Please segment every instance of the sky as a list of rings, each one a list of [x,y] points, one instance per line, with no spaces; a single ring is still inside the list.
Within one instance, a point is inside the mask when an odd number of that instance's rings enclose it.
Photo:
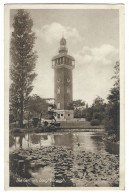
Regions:
[[[73,100],[81,99],[90,105],[91,105],[94,99],[98,96],[102,97],[105,101],[110,91],[113,86],[113,81],[111,78],[113,75],[115,62],[119,60],[119,10],[115,9],[89,9],[78,9],[70,10],[48,9],[49,10],[42,9],[34,10],[26,10],[29,12],[34,24],[33,26],[33,30],[36,34],[37,40],[36,38],[35,49],[38,54],[38,59],[35,70],[38,75],[33,83],[34,87],[32,94],[37,94],[43,98],[54,98],[54,73],[51,61],[52,57],[58,54],[59,44],[61,37],[62,39],[63,34],[67,41],[68,54],[73,56],[75,59],[75,68],[73,71]],[[14,16],[17,10],[11,10],[10,19],[11,27],[10,25],[10,30],[13,31],[12,25]]]

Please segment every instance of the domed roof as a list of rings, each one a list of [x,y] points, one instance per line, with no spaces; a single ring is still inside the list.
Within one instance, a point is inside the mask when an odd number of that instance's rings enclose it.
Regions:
[[[60,41],[60,45],[66,45],[66,40],[63,36]]]

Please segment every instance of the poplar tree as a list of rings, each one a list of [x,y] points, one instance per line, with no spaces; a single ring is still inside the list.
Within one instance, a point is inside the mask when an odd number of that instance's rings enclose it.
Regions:
[[[13,26],[14,30],[13,30],[11,38],[10,57],[11,55],[10,74],[11,81],[10,92],[10,105],[12,110],[15,111],[16,116],[20,115],[19,116],[20,127],[23,127],[24,111],[24,102],[28,100],[27,99],[33,88],[33,87],[32,83],[36,76],[36,74],[34,71],[36,65],[37,55],[35,51],[34,50],[34,46],[36,37],[34,32],[32,31],[33,23],[33,22],[28,12],[22,9],[20,9],[20,11],[19,9],[14,17],[13,24]]]

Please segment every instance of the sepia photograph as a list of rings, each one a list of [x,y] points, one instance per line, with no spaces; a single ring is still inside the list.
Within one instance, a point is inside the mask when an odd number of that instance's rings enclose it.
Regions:
[[[124,189],[124,85],[124,5],[117,4],[113,5],[62,4],[30,5],[21,4],[17,5],[5,5],[5,91],[6,95],[5,104],[5,137],[6,141],[5,146],[5,188],[10,189],[101,189]]]

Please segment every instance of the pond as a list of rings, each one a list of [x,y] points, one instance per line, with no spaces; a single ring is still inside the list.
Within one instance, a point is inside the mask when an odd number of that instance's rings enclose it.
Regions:
[[[10,134],[10,186],[26,186],[33,187],[31,186],[44,187],[89,187],[94,186],[103,187],[107,186],[110,187],[119,186],[119,145],[105,142],[102,138],[104,132],[74,132],[73,130],[70,132],[66,132],[44,133],[39,134],[33,133],[14,134]]]

